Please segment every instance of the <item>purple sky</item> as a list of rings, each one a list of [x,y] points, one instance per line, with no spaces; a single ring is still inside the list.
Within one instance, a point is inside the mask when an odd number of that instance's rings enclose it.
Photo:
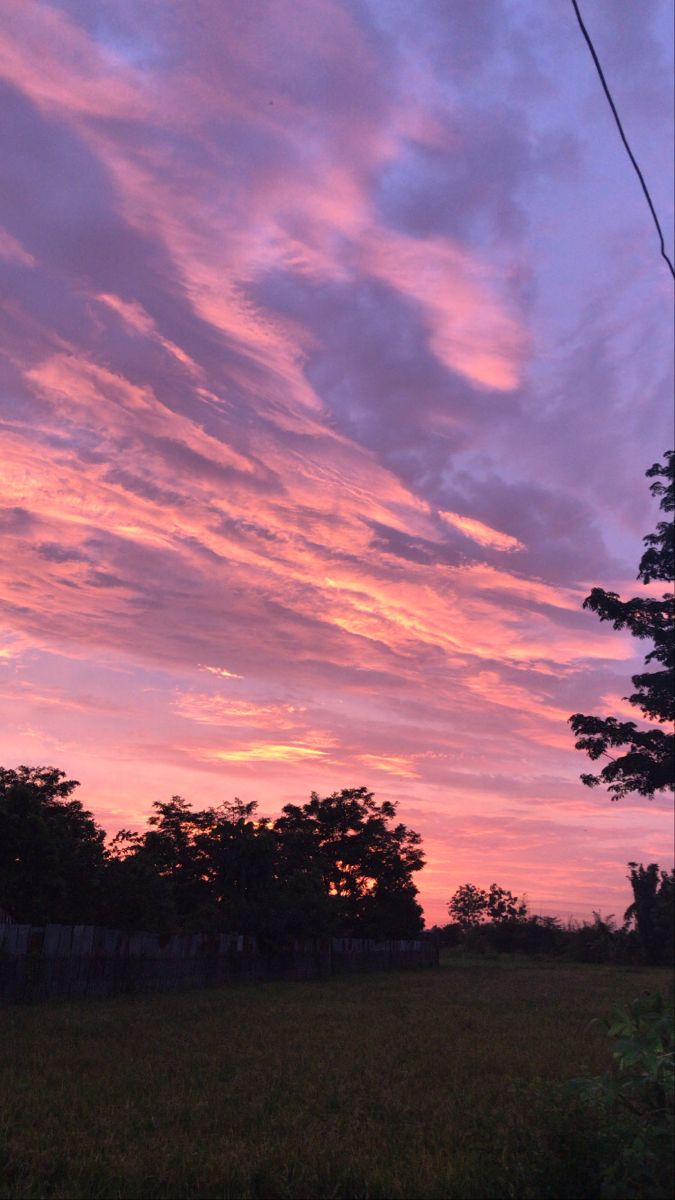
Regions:
[[[589,762],[575,750],[565,720],[572,711],[622,714],[640,649],[580,608],[593,584],[632,594],[642,538],[658,519],[643,473],[672,443],[672,287],[644,199],[621,144],[570,4],[522,0],[173,0],[4,0],[0,22],[2,181],[0,185],[2,529],[0,600],[0,763],[54,763],[83,782],[81,797],[108,829],[143,823],[152,802],[179,792],[198,805],[239,796],[273,815],[285,802],[365,783],[422,833],[430,863],[419,881],[428,919],[443,919],[445,901],[462,881],[526,891],[537,912],[624,911],[626,860],[672,861],[671,809],[666,799],[612,803],[577,780]],[[586,0],[583,12],[673,249],[673,6],[666,0]]]

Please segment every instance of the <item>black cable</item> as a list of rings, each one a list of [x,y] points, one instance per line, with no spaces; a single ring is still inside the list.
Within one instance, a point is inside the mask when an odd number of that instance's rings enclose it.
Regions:
[[[651,197],[641,170],[632,152],[626,137],[618,114],[593,44],[585,26],[576,0],[571,0],[578,22],[589,49],[618,128],[622,140],[631,162],[639,179],[656,227],[660,242],[660,251],[675,280],[675,269],[666,252],[664,238],[661,228]]]

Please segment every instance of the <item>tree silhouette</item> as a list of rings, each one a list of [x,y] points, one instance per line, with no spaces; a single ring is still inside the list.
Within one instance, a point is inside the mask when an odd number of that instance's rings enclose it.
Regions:
[[[139,835],[123,831],[113,840],[108,868],[109,898],[119,924],[162,931],[169,927],[187,931],[208,930],[253,934],[270,945],[292,935],[415,936],[424,926],[411,875],[423,866],[419,835],[400,824],[391,826],[396,810],[391,802],[378,803],[364,787],[320,797],[314,793],[305,805],[286,805],[277,821],[259,817],[256,804],[231,803],[196,811],[179,795],[155,805],[146,830]]]
[[[270,821],[257,816],[257,803],[246,803],[236,800],[207,811],[207,819],[195,838],[195,847],[200,859],[203,876],[208,885],[216,924],[223,928],[272,940],[288,932],[280,896],[281,887],[278,869],[278,849]]]
[[[314,792],[306,805],[286,805],[275,824],[286,877],[303,877],[331,900],[338,932],[360,936],[413,937],[423,929],[422,911],[416,900],[417,890],[411,876],[424,866],[420,835],[401,824],[391,825],[396,813],[396,804],[386,801],[379,804],[365,787],[338,791],[323,799]]]
[[[467,930],[476,927],[486,920],[498,924],[525,921],[527,914],[527,904],[509,891],[492,882],[488,892],[472,884],[467,883],[458,888],[448,904],[449,915],[462,929]]]
[[[652,863],[645,868],[641,863],[629,862],[630,878],[634,899],[623,916],[627,923],[634,922],[641,945],[649,962],[659,964],[672,957],[673,945],[675,894],[675,871],[668,872],[659,869],[658,864]]]
[[[396,805],[377,802],[367,788],[345,789],[322,799],[315,792],[304,806],[286,805],[277,821],[258,816],[256,803],[231,802],[195,811],[180,795],[154,804],[144,832],[121,830],[106,847],[104,831],[71,794],[79,784],[54,767],[20,767],[14,770],[0,768],[0,908],[17,922],[43,925],[48,923],[91,924],[169,935],[178,932],[253,934],[270,947],[290,936],[415,937],[424,927],[412,874],[424,866],[419,834],[394,821]]]
[[[568,719],[576,738],[575,748],[585,751],[594,762],[604,755],[610,760],[597,775],[586,773],[580,777],[586,786],[607,785],[612,799],[617,800],[631,792],[651,798],[655,792],[672,788],[675,782],[675,736],[659,728],[639,729],[633,721],[621,721],[613,717],[603,718],[576,713]],[[624,601],[615,593],[594,587],[583,606],[594,611],[602,621],[610,621],[616,630],[626,628],[637,638],[651,640],[654,648],[645,656],[645,663],[656,662],[661,668],[632,676],[634,692],[624,699],[641,711],[644,719],[661,723],[672,722],[675,712],[674,672],[675,660],[675,597],[671,589],[660,597],[643,596]],[[675,579],[675,531],[672,520],[658,522],[656,532],[644,538],[646,549],[642,556],[637,577],[645,584],[660,581],[672,583]],[[671,514],[675,508],[675,452],[668,451],[663,465],[656,462],[645,474],[656,479],[650,488],[653,495],[660,497],[660,509]]]
[[[18,922],[36,924],[48,922],[80,923],[96,920],[100,910],[104,885],[106,854],[104,844],[105,834],[82,804],[70,796],[78,784],[56,768],[19,766],[16,770],[0,768],[0,905]]]

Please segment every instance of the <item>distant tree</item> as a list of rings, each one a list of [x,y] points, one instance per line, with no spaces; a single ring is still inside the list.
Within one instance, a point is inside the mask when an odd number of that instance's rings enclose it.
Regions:
[[[333,931],[357,936],[412,937],[423,929],[422,911],[416,899],[417,891],[412,876],[424,866],[420,835],[401,824],[392,824],[396,814],[396,805],[388,801],[378,803],[365,787],[341,790],[321,799],[315,792],[305,805],[286,805],[273,827],[280,841],[281,870],[286,879],[304,878],[313,895],[321,895],[329,900]]]
[[[488,897],[486,891],[466,882],[457,889],[448,904],[448,911],[452,920],[465,930],[478,926],[485,918],[486,914]]]
[[[641,863],[629,862],[629,876],[634,898],[624,915],[624,920],[629,924],[634,923],[641,946],[649,962],[656,964],[672,961],[673,951],[675,904],[675,871],[668,872],[659,869],[658,864],[652,863],[645,868]]]
[[[43,924],[48,922],[83,923],[98,920],[102,904],[106,857],[103,831],[78,800],[70,798],[78,783],[53,767],[20,767],[15,770],[0,768],[0,905],[19,923]]]
[[[493,883],[489,888],[487,912],[488,919],[495,923],[522,921],[527,917],[527,903],[515,896],[509,891],[504,889]]]
[[[607,785],[612,801],[631,793],[648,797],[675,785],[675,736],[659,728],[639,729],[633,721],[621,721],[613,717],[604,718],[576,713],[568,719],[576,738],[576,748],[585,751],[594,762],[605,755],[609,760],[598,775],[582,774],[581,779],[586,786]],[[672,589],[661,597],[643,596],[624,601],[615,593],[594,587],[583,606],[597,613],[601,621],[610,621],[616,630],[626,628],[637,638],[651,640],[654,648],[646,655],[645,663],[656,662],[660,669],[636,674],[632,679],[635,691],[625,699],[641,711],[644,719],[661,723],[672,722],[675,715],[675,596]],[[655,581],[673,582],[675,578],[675,529],[672,520],[658,522],[656,532],[643,538],[646,548],[640,561],[638,577],[645,585]],[[675,452],[668,451],[664,464],[655,463],[645,474],[656,479],[650,488],[653,495],[660,496],[661,511],[672,513],[675,508]]]
[[[491,884],[488,892],[469,883],[459,886],[448,904],[449,915],[463,929],[467,930],[473,928],[486,921],[490,921],[496,924],[524,920],[527,915],[527,905],[509,891],[500,887],[495,883]]]

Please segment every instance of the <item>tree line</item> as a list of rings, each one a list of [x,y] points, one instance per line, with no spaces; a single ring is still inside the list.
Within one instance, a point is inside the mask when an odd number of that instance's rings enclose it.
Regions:
[[[263,944],[292,936],[415,937],[424,927],[413,876],[424,866],[420,835],[396,820],[396,804],[378,801],[365,787],[346,789],[321,798],[314,792],[305,805],[286,804],[276,821],[258,815],[256,803],[233,802],[197,810],[179,795],[155,804],[143,833],[124,829],[108,842],[104,831],[73,794],[79,785],[58,769],[22,766],[15,770],[0,768],[0,909],[19,923],[94,924],[133,931],[144,930],[164,936],[179,932],[233,932],[256,935]]]
[[[612,914],[604,918],[596,911],[590,921],[564,923],[558,918],[530,913],[527,902],[493,882],[487,890],[468,883],[457,888],[448,905],[449,923],[431,930],[440,945],[480,953],[515,953],[567,957],[576,961],[672,965],[675,948],[675,870],[667,872],[654,863],[645,866],[631,861],[628,866],[633,899],[623,915],[623,922],[619,925]]]

